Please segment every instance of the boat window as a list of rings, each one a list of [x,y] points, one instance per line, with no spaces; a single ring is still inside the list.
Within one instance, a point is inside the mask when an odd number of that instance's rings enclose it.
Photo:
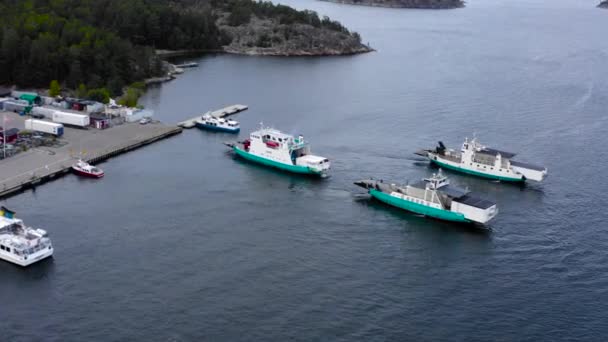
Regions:
[[[5,247],[2,245],[0,245],[0,249],[3,250],[5,250]]]

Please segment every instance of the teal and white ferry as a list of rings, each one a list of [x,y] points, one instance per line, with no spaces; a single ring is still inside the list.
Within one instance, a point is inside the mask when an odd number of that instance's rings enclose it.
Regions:
[[[357,181],[355,184],[368,190],[370,195],[380,201],[393,206],[399,208],[430,217],[449,221],[485,224],[495,217],[498,212],[497,205],[493,202],[475,197],[467,190],[450,185],[448,179],[440,172],[415,184],[402,186],[370,179]]]
[[[495,149],[487,147],[479,143],[476,138],[469,141],[466,137],[460,151],[456,151],[452,149],[447,149],[444,144],[440,141],[438,147],[433,150],[423,150],[416,153],[417,154],[426,157],[433,163],[443,168],[485,178],[509,182],[523,182],[527,180],[542,181],[547,175],[547,168],[527,163],[519,162],[512,159],[516,154],[514,153]]]
[[[317,175],[321,177],[326,177],[330,167],[330,162],[327,158],[311,154],[309,143],[306,141],[302,135],[295,137],[272,128],[262,128],[251,133],[249,139],[241,142],[231,143],[225,143],[239,156],[247,160],[293,173],[304,174]]]

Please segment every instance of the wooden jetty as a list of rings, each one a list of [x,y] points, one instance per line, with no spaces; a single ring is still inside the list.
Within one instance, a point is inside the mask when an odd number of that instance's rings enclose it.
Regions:
[[[237,105],[232,105],[224,108],[213,111],[205,113],[218,118],[225,117],[239,113],[248,109],[248,106],[244,105],[236,104]],[[178,123],[177,125],[183,128],[191,128],[195,126],[195,120],[199,119],[203,114],[202,114],[195,117]]]

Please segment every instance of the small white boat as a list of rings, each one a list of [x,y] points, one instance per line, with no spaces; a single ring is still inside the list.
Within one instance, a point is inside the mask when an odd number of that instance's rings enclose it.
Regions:
[[[240,126],[238,122],[234,120],[229,120],[222,118],[218,118],[214,116],[209,114],[205,114],[199,119],[195,120],[195,124],[198,128],[215,131],[221,132],[232,133],[238,133],[240,130]]]
[[[35,229],[24,225],[23,221],[14,217],[14,213],[3,206],[0,210],[0,259],[25,267],[39,261],[52,256],[53,252],[53,247],[50,239],[46,231],[42,229]]]
[[[93,178],[100,178],[104,176],[104,171],[99,168],[91,165],[79,159],[77,163],[72,166],[72,168],[76,174],[81,176]]]

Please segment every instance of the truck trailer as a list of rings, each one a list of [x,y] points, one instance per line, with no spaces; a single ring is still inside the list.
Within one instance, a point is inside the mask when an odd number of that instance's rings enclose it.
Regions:
[[[52,121],[63,124],[81,127],[86,127],[90,125],[90,117],[87,115],[71,113],[58,111],[55,111],[52,115]]]
[[[59,137],[63,135],[64,128],[62,124],[58,123],[32,119],[26,119],[25,122],[25,129],[29,130],[51,134]]]

